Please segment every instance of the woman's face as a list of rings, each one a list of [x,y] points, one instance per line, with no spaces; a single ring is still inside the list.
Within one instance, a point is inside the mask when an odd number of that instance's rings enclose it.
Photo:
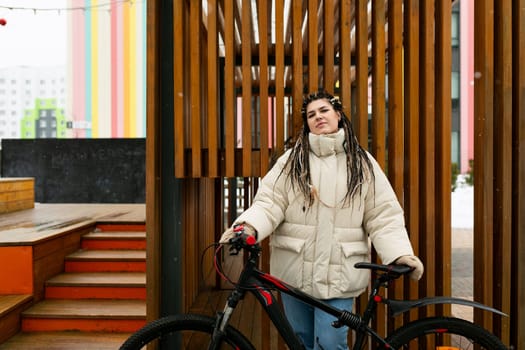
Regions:
[[[317,135],[334,133],[338,131],[338,124],[341,117],[339,112],[335,111],[331,103],[326,99],[319,99],[311,102],[307,105],[306,114],[307,122],[310,132]]]

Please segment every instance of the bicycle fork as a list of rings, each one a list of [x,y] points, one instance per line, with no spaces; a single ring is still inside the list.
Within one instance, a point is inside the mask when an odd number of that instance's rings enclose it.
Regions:
[[[242,293],[240,293],[236,290],[234,290],[231,295],[230,295],[222,312],[217,312],[214,328],[213,334],[209,344],[208,349],[211,350],[219,349],[222,340],[225,334],[225,331],[230,319],[232,314],[238,303],[241,298],[242,300]]]

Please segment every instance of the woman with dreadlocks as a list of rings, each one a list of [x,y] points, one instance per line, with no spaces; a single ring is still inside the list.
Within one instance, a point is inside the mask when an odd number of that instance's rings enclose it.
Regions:
[[[271,235],[270,269],[273,275],[311,295],[322,299],[339,308],[352,309],[354,298],[366,290],[369,278],[369,271],[354,269],[354,263],[370,260],[370,241],[384,264],[404,264],[413,267],[411,277],[418,281],[423,273],[423,264],[414,254],[404,223],[403,211],[387,178],[376,161],[360,145],[338,99],[322,90],[305,97],[302,109],[303,126],[294,146],[278,159],[276,163],[263,179],[251,206],[236,219],[234,225],[222,235],[220,242],[225,244],[233,235],[233,227],[243,223],[246,233],[254,235],[259,241]],[[286,315],[295,331],[301,338],[307,349],[347,349],[347,328],[333,328],[330,323],[336,319],[322,311],[314,309],[287,295],[281,294]]]

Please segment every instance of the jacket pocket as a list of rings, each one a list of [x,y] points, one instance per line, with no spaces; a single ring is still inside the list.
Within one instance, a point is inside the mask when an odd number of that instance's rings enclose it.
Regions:
[[[358,241],[354,242],[344,242],[340,243],[342,253],[341,256],[341,269],[340,280],[336,288],[343,294],[355,293],[367,287],[369,276],[368,270],[359,270],[354,268],[354,265],[358,262],[369,261],[369,248],[366,241]]]
[[[305,240],[302,239],[279,235],[273,235],[270,242],[271,252],[270,260],[271,274],[279,278],[293,286],[299,288],[303,287],[304,262],[302,257],[305,244]]]
[[[348,258],[353,255],[364,255],[368,254],[369,250],[368,244],[366,242],[362,241],[358,241],[354,242],[342,242],[340,243],[344,257]]]

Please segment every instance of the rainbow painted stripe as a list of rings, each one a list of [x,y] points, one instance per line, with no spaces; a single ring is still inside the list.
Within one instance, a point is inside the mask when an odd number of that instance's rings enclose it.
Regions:
[[[68,14],[69,79],[67,91],[72,91],[65,111],[77,124],[86,127],[74,130],[74,137],[98,138],[145,137],[146,111],[146,0],[111,3],[110,7],[103,10],[97,6],[104,0],[73,0],[73,6],[87,8],[83,11],[73,11]]]

